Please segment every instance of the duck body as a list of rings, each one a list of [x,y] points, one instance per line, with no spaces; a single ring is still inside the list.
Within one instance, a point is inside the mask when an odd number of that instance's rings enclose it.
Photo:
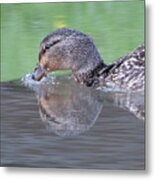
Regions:
[[[144,91],[145,81],[145,49],[144,44],[142,44],[132,52],[125,56],[120,58],[113,63],[107,66],[107,68],[100,71],[100,85],[102,85],[102,84],[109,87],[115,87],[123,90],[136,91]]]
[[[39,56],[39,65],[35,69],[33,75],[33,79],[39,80],[49,72],[57,70],[70,69],[72,70],[72,73],[75,80],[76,81],[87,86],[96,86],[94,87],[102,86],[115,87],[126,90],[137,91],[144,89],[144,66],[145,50],[144,45],[139,46],[137,49],[125,56],[117,60],[113,63],[109,65],[105,64],[98,51],[91,37],[79,31],[66,28],[61,28],[52,33],[51,33],[44,38],[40,45]]]

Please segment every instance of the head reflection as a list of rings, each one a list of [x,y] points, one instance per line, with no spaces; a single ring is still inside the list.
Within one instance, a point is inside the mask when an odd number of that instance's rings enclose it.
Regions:
[[[113,91],[106,91],[103,89],[97,90],[80,85],[69,78],[58,78],[54,79],[49,78],[41,83],[27,83],[30,80],[28,79],[25,84],[35,91],[39,106],[39,112],[42,120],[47,126],[48,130],[62,137],[69,136],[77,135],[83,133],[87,131],[92,127],[99,116],[102,110],[103,105],[104,109],[108,107],[108,112],[110,117],[112,112],[110,110],[112,106],[117,107],[128,112],[127,117],[128,119],[128,115],[133,114],[137,118],[143,120],[145,119],[144,98],[144,94],[139,92],[140,93],[136,93]],[[102,112],[102,120],[107,118]],[[115,117],[115,114],[112,115]]]
[[[63,82],[59,83],[62,85],[56,84],[58,85],[44,84],[39,90],[38,96],[39,112],[42,120],[50,131],[58,135],[63,137],[68,136],[78,135],[84,132],[89,130],[93,125],[97,119],[101,111],[103,102],[100,101],[100,99],[98,91],[93,90],[93,89],[80,86],[73,82],[72,83],[64,82],[64,79]]]

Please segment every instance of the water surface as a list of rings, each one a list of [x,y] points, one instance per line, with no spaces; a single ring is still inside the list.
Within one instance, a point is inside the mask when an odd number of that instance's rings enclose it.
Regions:
[[[121,93],[105,92],[81,86],[77,84],[70,78],[56,78],[51,81],[47,80],[41,83],[32,83],[25,86],[20,80],[1,83],[1,158],[2,166],[17,166],[40,167],[76,168],[113,169],[144,169],[144,113],[143,115],[144,106],[143,99],[139,97],[136,102],[128,96]],[[129,109],[125,104],[128,99],[128,104],[132,101],[132,106],[137,107],[139,111],[133,112],[133,108]],[[125,96],[128,98],[124,99]]]
[[[79,30],[89,35],[93,38],[102,58],[108,64],[125,55],[137,47],[144,41],[144,1],[135,0],[137,1],[130,1],[92,2],[61,3],[43,3],[21,4],[2,4],[1,7],[1,75],[1,81],[11,80],[20,78],[25,74],[33,70],[38,60],[39,45],[43,38],[50,32],[62,27],[67,27]]]

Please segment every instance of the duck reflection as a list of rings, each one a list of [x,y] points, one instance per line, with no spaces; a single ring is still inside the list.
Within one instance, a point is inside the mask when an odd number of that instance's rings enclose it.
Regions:
[[[87,131],[93,126],[95,122],[98,118],[102,110],[102,107],[107,107],[108,102],[109,110],[110,113],[110,108],[114,106],[125,110],[131,113],[136,117],[144,120],[145,116],[144,107],[144,94],[139,92],[138,93],[134,93],[115,91],[103,89],[97,90],[94,88],[87,87],[80,85],[75,82],[70,78],[61,78],[51,79],[49,76],[50,80],[46,78],[46,80],[40,83],[36,84],[30,83],[31,88],[35,91],[38,102],[40,116],[42,120],[47,126],[48,130],[62,137],[69,136],[77,135]]]
[[[42,120],[46,125],[49,130],[62,137],[67,136],[77,135],[86,131],[90,129],[93,125],[97,119],[102,109],[103,103],[101,100],[99,92],[93,89],[82,86],[80,86],[73,82],[67,81],[67,79],[63,79],[62,83],[59,79],[59,85],[57,82],[54,86],[49,83],[44,83],[38,90],[37,95],[39,107],[39,112]]]
[[[144,93],[142,92],[135,93],[127,92],[109,92],[107,96],[105,97],[107,98],[112,102],[114,106],[118,107],[127,111],[131,113],[137,118],[143,120],[145,120],[145,116],[144,101]]]

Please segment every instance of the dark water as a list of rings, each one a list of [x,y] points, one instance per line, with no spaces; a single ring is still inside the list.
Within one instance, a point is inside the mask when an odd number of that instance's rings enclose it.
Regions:
[[[1,166],[17,166],[40,167],[77,168],[112,169],[144,169],[144,108],[143,95],[127,94],[119,92],[109,92],[87,88],[75,83],[69,78],[59,78],[51,80],[47,80],[40,83],[28,82],[26,87],[20,80],[1,83]]]

